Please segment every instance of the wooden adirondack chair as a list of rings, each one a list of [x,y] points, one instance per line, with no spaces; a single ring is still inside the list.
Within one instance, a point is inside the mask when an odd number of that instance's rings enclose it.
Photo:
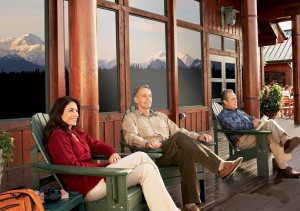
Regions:
[[[181,182],[181,175],[178,166],[159,166],[159,170],[165,185],[167,186],[171,185],[180,184]],[[121,148],[121,152],[124,152],[127,147],[132,153],[138,151],[142,151],[148,154],[154,160],[162,156],[162,150],[160,149],[155,149],[143,148],[132,146],[126,143],[126,142],[123,135],[123,131],[121,129],[121,137],[120,142]],[[200,184],[200,199],[203,203],[204,202],[206,197],[205,186],[205,174],[203,166],[199,164],[195,164],[197,165],[197,171]],[[136,107],[135,106],[131,106],[130,108],[125,111],[123,118],[131,112],[135,111]]]
[[[219,113],[223,110],[223,106],[222,106],[215,102],[212,102],[212,112],[214,116],[213,131],[214,129],[214,139],[216,143],[215,149],[215,153],[218,154],[218,142],[219,136],[218,138],[219,133],[223,133],[225,136],[229,144],[229,158],[226,160],[234,160],[239,157],[243,157],[243,162],[248,161],[252,159],[257,158],[257,172],[258,176],[265,177],[269,177],[270,173],[271,163],[269,158],[270,150],[268,144],[268,134],[272,133],[269,131],[247,130],[235,130],[223,129],[218,119]],[[228,136],[230,134],[247,134],[256,136],[256,147],[242,150],[237,149],[236,145],[234,144]]]
[[[127,189],[126,182],[126,177],[131,171],[131,169],[98,168],[90,167],[84,167],[60,165],[56,165],[52,164],[51,160],[43,145],[43,138],[44,128],[49,118],[48,114],[38,113],[31,118],[30,123],[31,132],[36,144],[31,150],[32,160],[32,166],[34,185],[34,189],[40,190],[42,186],[50,183],[48,182],[56,181],[63,189],[64,186],[59,178],[59,174],[70,174],[94,176],[106,176],[107,192],[107,196],[104,198],[96,201],[84,203],[82,194],[70,192],[70,200],[63,200],[50,204],[45,204],[46,210],[70,210],[74,207],[78,206],[78,210],[82,211],[86,209],[91,211],[100,210],[106,211],[117,210],[127,210],[125,211],[133,210],[137,211],[144,210],[149,210],[143,196],[142,188],[138,185]],[[40,172],[46,172],[51,175],[45,178],[41,178]],[[103,156],[99,155],[93,155],[93,158],[98,159],[103,159]],[[39,151],[42,155],[44,161],[39,161],[38,156]]]

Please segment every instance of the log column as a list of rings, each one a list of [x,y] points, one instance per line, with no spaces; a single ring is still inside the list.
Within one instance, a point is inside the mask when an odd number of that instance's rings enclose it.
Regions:
[[[47,3],[45,15],[46,17],[46,40],[49,40],[46,42],[46,49],[49,49],[48,53],[46,50],[46,67],[49,69],[46,72],[48,80],[46,80],[47,85],[46,85],[49,95],[49,99],[47,99],[46,105],[48,105],[47,110],[52,108],[52,106],[59,96],[60,97],[65,96],[65,61],[64,25],[64,1],[58,0],[48,0]]]
[[[243,57],[244,69],[243,73],[244,77],[243,84],[244,106],[243,110],[244,110],[250,115],[257,117],[259,117],[260,113],[259,106],[260,106],[259,99],[260,83],[259,70],[260,70],[259,66],[258,35],[257,10],[257,0],[244,0],[244,13],[243,20],[244,24],[243,31],[243,45],[244,43],[243,51],[244,59]]]
[[[70,95],[80,100],[81,104],[80,119],[79,128],[86,132],[93,137],[98,139],[100,134],[99,121],[99,108],[98,89],[97,48],[97,19],[96,21],[97,13],[97,1],[95,0],[82,1],[74,0],[69,0],[69,52],[70,76],[69,85]]]
[[[294,97],[294,123],[296,124],[300,124],[300,110],[299,112],[300,104],[300,55],[300,15],[296,15],[292,17],[292,42],[293,72],[293,77]]]

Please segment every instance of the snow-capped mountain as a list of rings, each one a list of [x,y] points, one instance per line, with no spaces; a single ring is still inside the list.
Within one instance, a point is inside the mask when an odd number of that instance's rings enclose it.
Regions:
[[[99,60],[98,63],[99,68],[106,69],[110,69],[116,66],[117,62],[116,64],[116,59],[107,59],[103,60]]]
[[[147,68],[156,69],[165,68],[166,66],[166,56],[165,52],[160,51],[160,52],[154,54],[149,57],[146,61],[137,63],[134,63],[130,64],[140,68]],[[178,56],[178,67],[181,68],[196,67],[200,67],[202,63],[201,64],[201,60],[195,59],[193,58],[189,55],[179,51]],[[107,69],[111,69],[112,67],[116,66],[116,60],[114,59],[106,59],[104,60],[99,60],[98,63],[99,67],[102,68]]]
[[[195,59],[194,60],[191,56],[180,51],[179,53],[178,51],[178,55],[177,55],[180,60],[182,60],[183,63],[188,67],[193,63]]]
[[[17,55],[34,64],[41,65],[39,66],[44,66],[45,64],[45,45],[44,43],[38,36],[31,33],[26,34],[18,38],[13,37],[9,38],[0,40],[0,57],[2,57],[12,55]]]
[[[152,61],[151,62],[149,65],[150,70],[151,69],[155,69],[157,70],[161,68],[166,68],[166,62],[164,61],[159,60],[161,59],[156,59]]]
[[[41,66],[28,61],[16,54],[12,55],[8,55],[0,58],[0,72],[3,71],[7,72],[5,73],[13,72],[32,71],[39,69],[40,71],[44,70],[44,67]]]
[[[27,66],[38,65],[37,67],[45,67],[45,46],[44,42],[36,34],[29,33],[17,38],[12,37],[5,39],[0,40],[0,58],[4,56],[5,63],[2,63],[2,67],[13,68],[7,66],[8,64],[12,65],[18,65],[17,70],[20,66],[19,64],[26,61],[31,62],[23,65]],[[133,64],[141,68],[145,68],[158,69],[166,67],[166,52],[160,51],[151,56],[143,62]],[[191,66],[196,67],[201,66],[201,61],[193,58],[189,55],[179,51],[178,56],[178,68],[187,68]],[[106,69],[110,69],[116,66],[117,63],[115,58],[110,59],[99,60],[97,65],[101,68]],[[66,64],[68,64],[68,50],[66,50]],[[8,61],[9,60],[17,61],[17,63],[13,63]],[[16,57],[17,54],[20,57]],[[25,60],[21,60],[22,57]]]

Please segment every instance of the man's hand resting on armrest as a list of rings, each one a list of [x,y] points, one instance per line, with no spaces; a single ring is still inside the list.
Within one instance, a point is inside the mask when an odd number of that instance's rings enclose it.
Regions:
[[[201,134],[197,137],[197,139],[198,141],[203,142],[208,142],[212,141],[212,138],[209,134],[203,133]]]
[[[260,124],[260,120],[258,119],[254,119],[253,122],[254,128],[257,128],[259,125]]]
[[[156,149],[160,148],[162,144],[161,143],[160,141],[150,141],[146,143],[146,146],[147,148]]]

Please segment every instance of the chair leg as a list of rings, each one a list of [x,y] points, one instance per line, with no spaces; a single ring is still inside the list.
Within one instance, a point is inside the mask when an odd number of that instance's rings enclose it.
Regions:
[[[200,198],[201,202],[205,202],[206,200],[205,184],[205,180],[203,179],[204,180],[199,180],[200,184]]]

